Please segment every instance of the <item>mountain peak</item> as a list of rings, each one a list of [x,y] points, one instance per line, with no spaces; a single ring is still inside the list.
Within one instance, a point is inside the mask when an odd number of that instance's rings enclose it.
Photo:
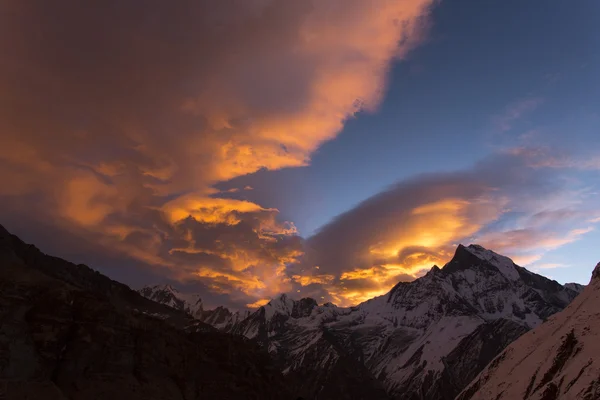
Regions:
[[[308,297],[297,300],[291,299],[288,294],[283,293],[275,297],[263,307],[267,319],[271,319],[276,314],[280,314],[290,316],[294,318],[298,318],[308,316],[316,306],[318,308],[318,303],[313,299]]]
[[[565,283],[563,286],[578,293],[580,293],[585,289],[585,285],[583,285],[573,282],[569,282],[571,283]]]
[[[164,289],[172,292],[178,292],[178,290],[169,284],[165,284],[167,285],[164,285]]]
[[[159,284],[157,285],[147,285],[138,291],[142,296],[159,303],[164,304],[173,308],[185,311],[194,316],[202,313],[203,309],[202,300],[198,294],[184,294],[170,284]]]
[[[442,270],[436,265],[434,265],[426,274],[426,276],[429,276],[434,275],[440,272]]]
[[[452,260],[444,266],[444,271],[450,273],[471,268],[482,264],[482,262],[493,266],[509,280],[518,280],[520,276],[513,261],[508,257],[500,255],[477,244],[472,244],[466,246],[459,244]]]

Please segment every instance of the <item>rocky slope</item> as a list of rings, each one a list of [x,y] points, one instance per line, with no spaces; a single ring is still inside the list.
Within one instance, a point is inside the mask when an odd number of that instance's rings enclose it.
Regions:
[[[294,390],[307,398],[327,398],[338,382],[340,372],[353,374],[352,381],[361,383],[354,394],[366,398],[386,398],[386,393],[396,399],[452,399],[498,354],[510,343],[568,305],[578,295],[577,291],[515,265],[510,259],[476,245],[465,247],[461,245],[452,260],[441,269],[435,266],[423,277],[408,283],[399,283],[387,294],[351,308],[341,308],[331,304],[319,306],[313,299],[293,300],[283,294],[238,323],[229,325],[227,331],[254,339],[264,346],[279,363]]]
[[[268,354],[244,338],[221,333],[192,318],[186,313],[156,303],[144,298],[124,285],[115,282],[84,266],[72,264],[58,258],[47,256],[33,246],[24,243],[0,227],[0,398],[9,400],[38,399],[82,400],[101,399],[129,400],[144,399],[296,399],[289,392],[281,375],[273,366]]]
[[[519,399],[541,399],[545,400],[568,399],[600,400],[600,263],[594,270],[590,284],[565,310],[549,318],[549,320],[521,337],[509,346],[487,366],[483,372],[458,396],[456,400]]]

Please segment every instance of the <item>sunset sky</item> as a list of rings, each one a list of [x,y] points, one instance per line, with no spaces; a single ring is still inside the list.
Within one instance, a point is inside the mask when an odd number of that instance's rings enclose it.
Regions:
[[[170,282],[187,291],[200,293],[206,304],[256,308],[281,292],[348,306],[385,293],[399,281],[412,280],[450,259],[458,243],[477,243],[512,258],[517,264],[561,282],[587,283],[600,255],[600,4],[598,0],[296,0],[181,0],[27,1],[0,1],[0,224],[43,251],[90,266],[133,287]]]

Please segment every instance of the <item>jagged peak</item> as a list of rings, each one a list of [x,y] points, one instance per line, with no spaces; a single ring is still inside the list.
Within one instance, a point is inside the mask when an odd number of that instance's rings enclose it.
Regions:
[[[316,300],[310,297],[305,297],[298,299],[291,298],[289,294],[285,293],[282,293],[272,298],[267,305],[273,305],[276,303],[293,303],[304,302],[317,303]]]
[[[443,270],[449,273],[469,269],[484,262],[493,266],[509,280],[518,280],[520,276],[513,261],[508,257],[498,254],[491,250],[489,250],[478,244],[471,244],[467,247],[459,243],[454,256],[451,261],[444,266]]]
[[[283,293],[277,296],[276,296],[268,303],[260,308],[264,310],[265,318],[269,319],[276,314],[280,314],[294,317],[305,316],[311,312],[313,308],[318,307],[318,303],[313,298],[305,297],[298,300],[292,299],[287,293]]]
[[[289,302],[293,302],[294,300],[290,298],[289,297],[286,293],[282,293],[275,296],[264,306],[262,307],[270,306],[274,306],[280,304],[285,304]]]
[[[185,311],[195,316],[196,315],[203,312],[203,302],[201,296],[197,294],[182,293],[176,288],[170,284],[158,284],[154,285],[147,285],[138,291],[141,295],[149,299],[168,306]]]
[[[169,284],[158,284],[154,285],[146,285],[140,290],[153,291],[153,292],[160,291],[165,291],[173,293],[179,293],[179,292],[176,288]]]
[[[289,297],[286,293],[282,293],[274,297],[264,306],[262,306],[263,308],[272,307],[279,307],[283,305],[288,305],[292,306],[294,302],[294,300]]]
[[[426,274],[425,276],[429,276],[434,275],[442,271],[441,270],[437,265],[434,265]]]

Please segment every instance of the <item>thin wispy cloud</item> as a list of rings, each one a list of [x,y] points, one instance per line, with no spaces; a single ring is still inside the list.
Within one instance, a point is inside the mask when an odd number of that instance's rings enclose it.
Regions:
[[[506,149],[507,152],[526,157],[530,166],[538,168],[572,169],[585,170],[600,170],[600,154],[596,152],[585,154],[579,154],[576,156],[557,149],[545,146],[521,146]]]
[[[544,101],[544,99],[540,97],[531,97],[529,98],[521,99],[507,106],[506,109],[492,118],[492,122],[495,128],[499,132],[506,132],[511,130],[515,122],[537,109]]]

